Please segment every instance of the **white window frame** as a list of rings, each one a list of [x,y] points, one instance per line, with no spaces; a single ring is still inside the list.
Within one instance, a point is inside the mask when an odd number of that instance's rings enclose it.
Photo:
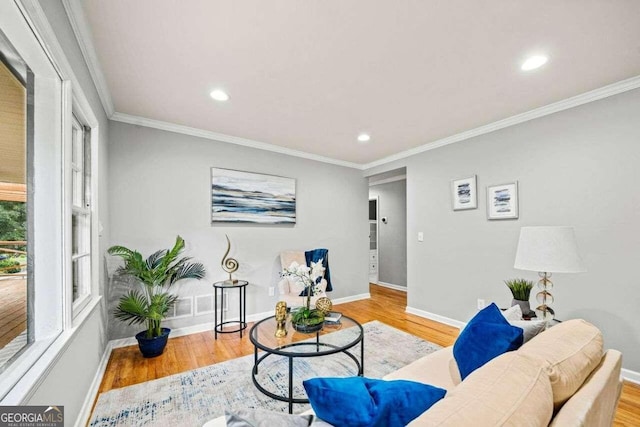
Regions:
[[[65,258],[65,323],[68,327],[77,325],[83,311],[92,304],[89,304],[98,298],[99,281],[98,213],[97,209],[98,191],[98,142],[99,136],[98,121],[85,97],[79,87],[75,87],[69,82],[65,82],[63,117],[65,131],[63,152],[64,164],[64,197],[65,205],[64,212]],[[90,200],[83,206],[79,206],[75,203],[73,191],[73,171],[78,168],[73,162],[73,150],[74,126],[79,126],[83,128],[83,147],[88,144],[90,153],[90,167],[89,186],[83,196],[90,195]],[[84,284],[83,292],[77,300],[73,301],[73,261],[87,256],[90,258],[89,277],[89,283]],[[86,215],[89,223],[86,228],[89,233],[88,246],[79,254],[73,254],[73,231],[72,218],[74,214]]]
[[[31,184],[37,187],[37,193],[28,187],[28,202],[35,213],[30,224],[33,233],[30,241],[33,246],[29,254],[36,296],[29,311],[33,341],[17,359],[0,374],[0,401],[2,405],[18,405],[28,400],[40,382],[75,336],[87,318],[100,305],[99,285],[98,202],[98,151],[99,123],[56,37],[37,0],[0,1],[0,27],[34,74],[35,98],[33,150],[30,155],[33,159],[32,175],[29,179]],[[92,152],[91,165],[91,192],[94,198],[91,207],[91,293],[88,301],[75,309],[72,303],[70,226],[71,222],[68,183],[69,170],[66,160],[71,133],[71,117],[74,112],[89,131]]]

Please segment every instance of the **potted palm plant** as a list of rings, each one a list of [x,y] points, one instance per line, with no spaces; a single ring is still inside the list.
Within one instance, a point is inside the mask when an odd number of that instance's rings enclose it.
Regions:
[[[523,279],[512,279],[504,281],[511,291],[513,298],[511,306],[520,305],[522,312],[524,316],[528,316],[531,313],[529,300],[531,291],[534,285],[534,282]]]
[[[124,265],[118,270],[122,274],[137,279],[133,285],[137,286],[121,297],[114,314],[117,319],[132,324],[146,324],[147,328],[136,335],[140,350],[144,357],[156,357],[163,353],[171,329],[161,327],[161,323],[176,302],[178,297],[168,291],[172,284],[184,279],[202,279],[205,274],[204,266],[200,263],[189,262],[190,257],[178,257],[185,246],[185,241],[178,235],[173,248],[160,250],[152,254],[146,259],[137,251],[129,249],[123,246],[113,246],[107,250],[110,255],[121,257],[124,261]]]

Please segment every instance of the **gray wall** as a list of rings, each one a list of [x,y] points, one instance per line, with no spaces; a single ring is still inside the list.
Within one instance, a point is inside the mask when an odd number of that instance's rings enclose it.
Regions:
[[[219,263],[226,249],[225,233],[229,235],[232,245],[231,255],[241,263],[236,276],[252,283],[247,290],[247,314],[272,312],[278,297],[268,297],[268,288],[277,284],[280,268],[279,253],[284,250],[301,250],[322,247],[328,248],[334,290],[329,298],[341,298],[368,292],[368,234],[367,215],[368,185],[360,170],[354,169],[158,130],[115,122],[110,122],[110,198],[113,243],[138,249],[145,255],[172,244],[178,233],[187,241],[187,253],[205,264],[207,271],[206,280],[178,284],[176,291],[180,296],[212,295],[211,282],[226,279]],[[291,177],[297,179],[297,222],[295,226],[235,225],[210,225],[210,167],[218,167]],[[213,322],[212,314],[169,321],[167,325],[174,328]],[[110,338],[129,336],[141,329],[113,321],[110,325]],[[237,293],[233,291],[228,316],[238,316]],[[114,306],[121,290],[113,286],[109,295],[110,306]]]
[[[379,213],[378,230],[378,257],[379,281],[395,285],[407,287],[407,248],[406,193],[406,180],[399,181],[369,186],[369,198],[378,197],[378,209]],[[381,221],[382,216],[388,219],[386,224]]]
[[[65,406],[65,418],[73,422],[77,417],[97,370],[106,345],[106,315],[105,304],[100,304],[86,319],[52,367],[42,378],[26,404],[37,405],[45,405],[56,404]],[[99,219],[104,227],[99,243],[101,254],[109,246],[109,220],[107,200],[108,192],[107,160],[108,134],[108,121],[105,114],[65,12],[61,0],[48,0],[40,3],[81,85],[82,89],[99,121],[99,190]],[[104,294],[104,267],[101,262],[100,281],[100,294]]]
[[[403,166],[407,166],[408,256],[408,306],[462,321],[469,319],[476,312],[476,298],[483,298],[503,306],[509,305],[510,295],[502,280],[514,277],[536,278],[536,273],[514,270],[513,265],[520,227],[532,225],[574,225],[587,272],[579,274],[554,274],[555,309],[559,319],[584,318],[602,328],[607,346],[624,352],[624,368],[640,372],[640,323],[636,317],[640,304],[640,280],[636,270],[640,254],[640,192],[635,188],[640,160],[640,90],[635,90],[420,154],[365,172],[369,175]],[[486,217],[486,186],[519,180],[520,216],[518,220],[488,221]],[[473,174],[478,176],[478,209],[454,212],[451,208],[449,180]],[[419,231],[425,232],[424,243],[418,243],[416,236]]]

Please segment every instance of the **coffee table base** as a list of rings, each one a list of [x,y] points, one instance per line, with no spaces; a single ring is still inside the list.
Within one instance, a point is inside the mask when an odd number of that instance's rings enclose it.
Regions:
[[[298,354],[294,353],[290,355],[280,355],[288,358],[289,383],[288,386],[289,396],[278,395],[267,390],[260,384],[256,378],[259,364],[268,357],[276,353],[265,352],[265,354],[258,358],[258,348],[256,347],[254,353],[254,366],[252,370],[252,380],[257,389],[273,399],[289,403],[289,414],[292,414],[293,404],[302,404],[309,403],[309,400],[304,398],[293,398],[293,362],[294,358],[331,356],[331,354],[328,355],[316,356],[312,353]],[[357,369],[357,375],[362,377],[364,370],[364,340],[360,341],[361,347],[360,361],[345,348],[333,354],[343,353],[351,358],[355,362]],[[315,343],[303,342],[294,343],[278,348],[280,349],[303,345],[307,346],[316,345],[318,352],[321,346],[338,350],[341,347],[325,343],[320,343],[317,335]]]

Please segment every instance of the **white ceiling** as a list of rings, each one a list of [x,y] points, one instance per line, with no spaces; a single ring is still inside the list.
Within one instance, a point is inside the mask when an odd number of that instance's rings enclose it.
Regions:
[[[82,4],[96,51],[85,37],[86,54],[97,57],[116,112],[186,126],[253,141],[262,142],[356,164],[366,164],[580,94],[640,75],[640,0],[435,1],[415,0],[386,1],[255,0],[235,1],[207,0],[85,0]],[[519,67],[526,56],[537,53],[549,55],[549,62],[539,70],[524,73]],[[213,101],[208,94],[213,88],[224,88],[232,98],[224,104]],[[355,140],[359,132],[371,133],[371,142],[362,145]]]

